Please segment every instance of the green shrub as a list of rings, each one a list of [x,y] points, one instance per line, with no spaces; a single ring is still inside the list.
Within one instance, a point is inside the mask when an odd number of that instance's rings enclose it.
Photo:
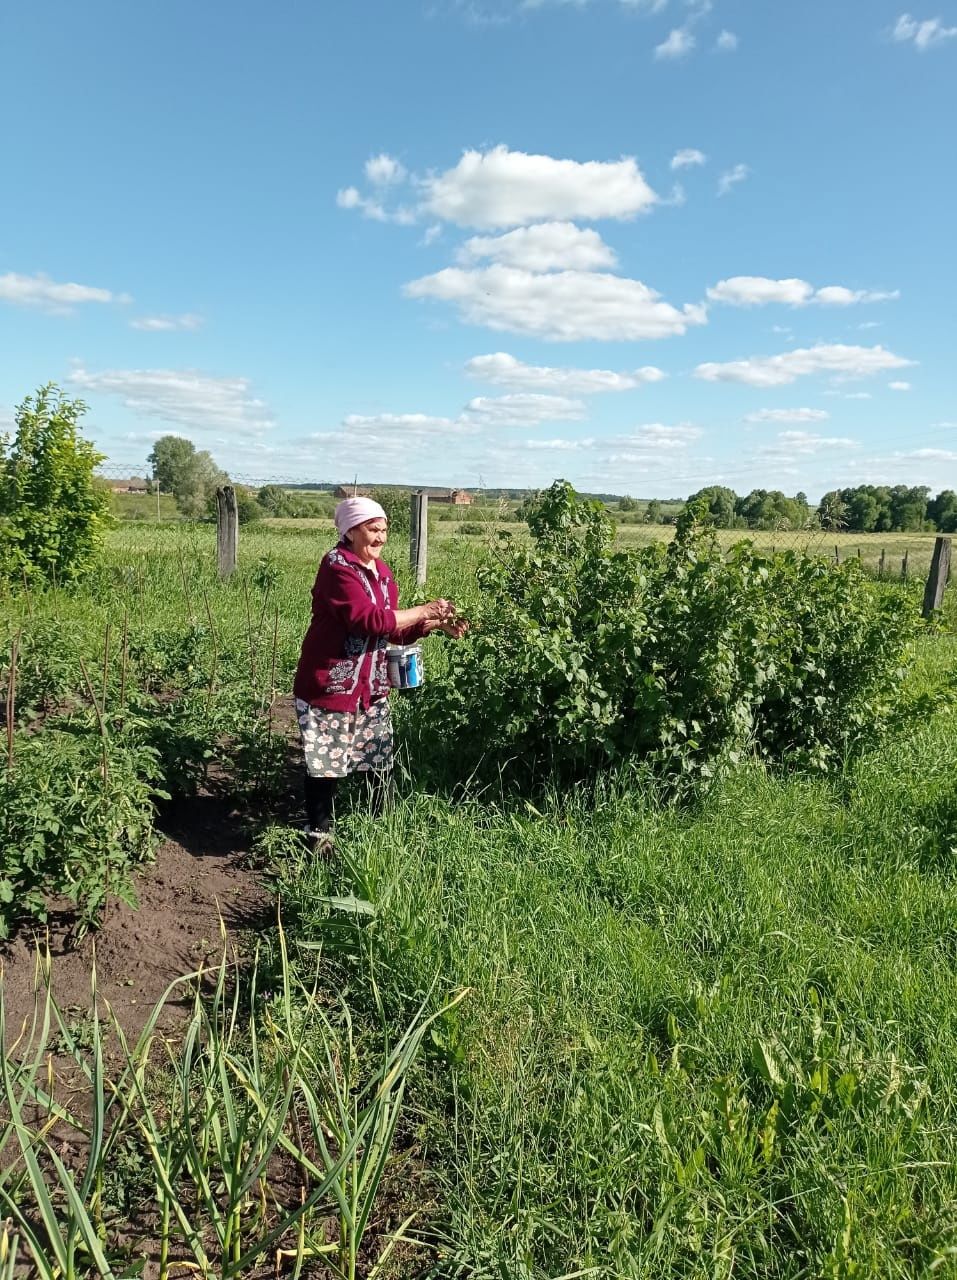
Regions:
[[[918,619],[911,597],[877,589],[853,561],[839,568],[789,552],[767,556],[745,542],[723,555],[700,503],[682,513],[673,543],[626,551],[612,550],[612,524],[600,503],[579,501],[568,484],[558,482],[526,508],[532,543],[521,544],[500,533],[500,551],[477,571],[482,599],[471,634],[453,650],[447,675],[428,685],[416,710],[432,733],[457,742],[455,758],[470,770],[481,753],[487,764],[526,776],[552,771],[577,777],[624,759],[644,759],[672,779],[701,780],[750,749],[769,761],[789,761],[821,767],[879,730],[890,714]]]
[[[134,737],[121,734],[103,739],[95,732],[83,732],[81,726],[71,725],[69,730],[45,727],[42,734],[25,735],[15,740],[12,765],[0,770],[0,937],[8,936],[12,922],[29,916],[46,920],[48,896],[66,896],[79,907],[81,928],[95,923],[110,894],[136,905],[131,883],[134,868],[152,855],[154,804],[157,764],[155,754]]]
[[[48,384],[17,407],[14,439],[0,435],[0,576],[22,581],[33,580],[67,583],[82,577],[96,562],[105,532],[112,522],[109,493],[95,480],[94,469],[104,457],[82,436],[78,425],[86,407],[81,400],[66,398],[54,384]]]

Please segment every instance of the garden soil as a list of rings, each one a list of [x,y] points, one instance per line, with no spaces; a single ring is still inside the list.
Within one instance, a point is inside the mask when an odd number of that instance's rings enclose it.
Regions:
[[[8,1043],[33,1015],[37,942],[48,941],[52,958],[52,990],[58,1005],[71,1022],[80,1025],[91,1016],[91,974],[95,955],[98,993],[111,1005],[128,1039],[136,1037],[172,980],[221,958],[223,949],[222,922],[231,954],[249,950],[251,935],[273,923],[273,900],[259,874],[248,865],[248,838],[239,814],[218,797],[202,796],[177,802],[157,823],[165,838],[157,849],[155,864],[146,867],[136,881],[139,910],[112,899],[99,929],[76,942],[74,915],[69,909],[53,910],[46,929],[23,931],[0,948]],[[160,1030],[171,1031],[191,1009],[191,997],[184,987],[168,1004],[158,1025]]]

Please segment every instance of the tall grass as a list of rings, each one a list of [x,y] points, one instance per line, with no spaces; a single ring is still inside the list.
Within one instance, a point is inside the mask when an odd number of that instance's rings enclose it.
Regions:
[[[432,1229],[442,1259],[435,1275],[549,1277],[567,1274],[656,1279],[673,1276],[838,1277],[951,1275],[957,1256],[957,929],[957,714],[947,705],[930,721],[832,778],[777,777],[752,768],[726,781],[697,809],[661,808],[653,795],[613,781],[588,794],[554,795],[537,809],[518,803],[455,803],[409,791],[385,824],[354,818],[346,838],[351,870],[376,911],[371,938],[379,985],[410,1000],[435,980],[473,988],[472,999],[439,1019],[430,1042],[431,1075],[415,1091],[444,1189],[444,1213]],[[291,870],[282,894],[297,937],[323,936],[328,872],[305,864]],[[941,640],[924,678],[939,680],[953,661],[953,642]]]

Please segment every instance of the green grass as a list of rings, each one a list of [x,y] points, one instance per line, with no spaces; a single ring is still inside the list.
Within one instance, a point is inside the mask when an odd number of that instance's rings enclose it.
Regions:
[[[945,633],[926,638],[912,683],[938,703],[934,713],[829,777],[775,775],[750,767],[726,779],[694,808],[666,808],[642,784],[608,776],[598,788],[529,803],[499,795],[425,790],[408,755],[394,813],[375,823],[355,812],[342,823],[343,864],[333,871],[286,854],[277,867],[290,946],[323,943],[328,977],[371,1013],[373,978],[395,1029],[405,1026],[426,993],[436,1009],[465,987],[470,995],[438,1021],[408,1085],[404,1148],[420,1148],[440,1206],[412,1229],[429,1242],[434,1276],[536,1280],[586,1274],[608,1280],[671,1280],[678,1277],[817,1278],[955,1276],[957,1267],[957,713],[945,695],[957,678],[957,642]],[[313,573],[330,540],[330,526],[283,523],[240,533],[241,573],[230,584],[217,581],[212,527],[126,525],[111,536],[107,567],[89,592],[7,602],[8,626],[48,612],[60,618],[67,642],[95,647],[124,610],[145,629],[212,613],[219,632],[241,651],[249,635],[247,608],[279,613],[278,688],[287,689],[306,622]],[[429,592],[454,596],[468,609],[485,540],[437,523]],[[360,931],[329,912],[328,896],[352,893],[373,905]],[[915,548],[928,559],[932,537],[827,537],[828,544]],[[412,599],[404,548],[391,548],[406,600]],[[442,665],[443,641],[428,642],[427,670]],[[622,541],[660,532],[625,525]]]
[[[695,812],[661,809],[651,796],[609,784],[594,795],[556,796],[543,808],[454,802],[407,791],[387,824],[354,821],[347,838],[354,878],[378,908],[372,944],[378,982],[396,1001],[436,984],[441,995],[467,985],[473,994],[444,1024],[417,1098],[445,1191],[446,1274],[547,1277],[589,1268],[602,1277],[725,1276],[901,1276],[953,1274],[957,1193],[957,1039],[956,716],[948,710],[915,733],[859,762],[841,778],[776,778],[748,769],[719,787]],[[306,869],[286,881],[284,895],[299,937],[323,937],[326,918],[311,908],[324,873]]]

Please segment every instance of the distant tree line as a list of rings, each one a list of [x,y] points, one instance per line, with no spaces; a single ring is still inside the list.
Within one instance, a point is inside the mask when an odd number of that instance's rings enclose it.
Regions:
[[[817,523],[816,513],[804,493],[799,492],[792,498],[777,490],[755,489],[741,497],[728,487],[715,485],[706,487],[689,496],[688,502],[702,499],[706,502],[711,521],[720,528],[746,528],[759,530],[798,529]]]
[[[957,532],[957,493],[946,488],[932,498],[928,486],[885,486],[863,485],[832,490],[824,495],[816,508],[802,491],[791,497],[778,490],[754,489],[743,497],[727,486],[713,485],[699,490],[688,498],[688,502],[703,498],[707,506],[709,520],[714,526],[727,529],[788,530],[815,528],[856,532],[907,532],[933,530],[948,533]],[[643,521],[647,523],[674,522],[674,512],[664,513],[660,502],[655,498],[645,504],[633,498],[622,498],[618,504],[619,511],[639,512],[644,507]]]
[[[836,489],[824,495],[818,508],[821,524],[828,527],[868,532],[937,530],[948,533],[957,531],[957,493],[946,488],[931,499],[928,486],[884,486],[862,485],[852,488]]]

